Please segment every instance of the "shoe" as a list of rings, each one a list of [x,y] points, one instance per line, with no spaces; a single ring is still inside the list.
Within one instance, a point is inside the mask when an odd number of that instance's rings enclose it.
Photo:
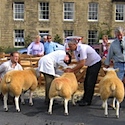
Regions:
[[[80,101],[79,104],[79,106],[88,106],[92,104],[85,101]]]

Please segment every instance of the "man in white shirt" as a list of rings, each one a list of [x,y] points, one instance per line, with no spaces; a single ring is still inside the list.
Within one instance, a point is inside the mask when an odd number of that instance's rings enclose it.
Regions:
[[[49,104],[49,90],[51,83],[54,78],[56,74],[56,70],[58,67],[59,66],[67,67],[66,66],[71,63],[71,58],[70,54],[66,52],[63,50],[58,50],[53,52],[52,52],[42,57],[41,58],[38,63],[38,68],[41,73],[43,73],[45,80],[45,104]]]
[[[0,83],[2,79],[7,72],[13,70],[23,70],[22,66],[18,63],[19,61],[19,53],[17,52],[12,52],[10,55],[10,60],[9,60],[5,62],[0,65]]]
[[[79,70],[85,65],[87,66],[86,77],[85,75],[84,86],[84,95],[81,101],[79,101],[79,106],[84,106],[91,105],[92,99],[94,92],[94,88],[97,80],[99,69],[100,71],[101,63],[101,58],[95,50],[90,46],[86,44],[81,44],[77,42],[79,41],[73,40],[72,40],[68,42],[68,47],[69,45],[70,50],[74,51],[74,54],[77,61],[77,65],[73,68],[72,69],[68,68],[64,71],[67,72],[75,72]]]

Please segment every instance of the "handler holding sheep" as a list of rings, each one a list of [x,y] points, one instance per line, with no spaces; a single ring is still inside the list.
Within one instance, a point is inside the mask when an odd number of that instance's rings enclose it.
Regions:
[[[7,72],[11,70],[23,70],[22,66],[18,63],[19,61],[19,53],[17,52],[12,52],[10,55],[10,60],[9,60],[5,62],[0,65],[0,83],[2,79]]]
[[[108,68],[110,64],[110,61],[113,60],[115,70],[116,69],[118,68],[119,69],[119,73],[118,71],[117,74],[119,78],[119,79],[123,80],[125,73],[125,37],[123,37],[125,33],[125,30],[121,27],[119,27],[115,29],[115,31],[116,39],[110,44],[110,48],[109,48],[107,57],[104,63],[105,63],[105,67]]]
[[[94,89],[97,79],[98,75],[101,65],[101,58],[94,49],[90,46],[86,44],[79,44],[76,40],[72,40],[68,42],[68,47],[69,45],[70,50],[74,51],[75,57],[77,61],[77,65],[74,68],[70,69],[72,68],[68,68],[64,71],[67,72],[75,72],[81,69],[84,65],[88,66],[87,68],[86,75],[84,83],[84,94],[83,98],[79,101],[79,106],[84,106],[91,105],[92,99],[94,93]]]
[[[69,64],[71,63],[71,55],[63,50],[59,50],[52,52],[42,57],[41,58],[38,63],[38,68],[41,73],[43,73],[45,80],[45,104],[49,104],[49,91],[51,83],[54,78],[56,74],[55,72],[58,67],[58,66],[62,66],[65,67]]]

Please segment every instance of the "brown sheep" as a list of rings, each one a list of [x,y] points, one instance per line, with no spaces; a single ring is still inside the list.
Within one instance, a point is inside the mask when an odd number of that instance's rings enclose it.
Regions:
[[[68,102],[72,97],[72,102],[75,106],[75,104],[73,96],[76,91],[77,91],[78,85],[76,77],[74,73],[64,73],[63,75],[59,77],[54,79],[51,84],[50,90],[49,91],[49,95],[50,101],[48,113],[51,114],[52,114],[52,109],[53,101],[56,96],[60,96],[60,97],[64,98],[64,103],[65,113],[63,114],[68,115]]]
[[[103,101],[103,105],[102,105],[105,110],[105,115],[107,118],[108,114],[108,106],[107,101],[109,97],[114,97],[113,106],[114,109],[115,107],[115,97],[116,99],[116,117],[119,118],[119,111],[120,103],[123,101],[124,97],[124,87],[122,82],[118,77],[116,73],[117,70],[118,72],[118,70],[111,68],[105,69],[107,68],[103,68],[105,72],[106,71],[107,73],[106,74],[99,83],[99,86],[100,96]]]
[[[29,96],[30,96],[29,100],[29,104],[32,105],[33,105],[32,96],[33,92],[36,88],[38,84],[37,78],[39,74],[38,70],[36,69],[27,69],[23,70],[15,70],[7,72],[1,82],[1,91],[4,97],[4,107],[5,111],[8,111],[7,101],[8,99],[8,94],[9,94],[15,97],[15,103],[16,109],[19,113],[20,112],[19,103],[19,98],[21,94],[21,102],[24,103],[24,100],[23,95],[25,91],[30,90]]]

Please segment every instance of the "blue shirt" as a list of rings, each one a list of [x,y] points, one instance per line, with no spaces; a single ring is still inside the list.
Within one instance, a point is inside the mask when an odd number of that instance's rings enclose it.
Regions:
[[[110,64],[110,60],[113,59],[114,62],[125,62],[125,40],[123,39],[122,43],[121,43],[123,47],[123,54],[121,51],[120,41],[116,38],[111,44],[109,48],[107,57],[105,61],[105,65],[109,65]]]
[[[48,54],[56,50],[56,44],[54,42],[50,41],[52,42],[48,42],[48,41],[44,43],[44,50],[45,54]]]

